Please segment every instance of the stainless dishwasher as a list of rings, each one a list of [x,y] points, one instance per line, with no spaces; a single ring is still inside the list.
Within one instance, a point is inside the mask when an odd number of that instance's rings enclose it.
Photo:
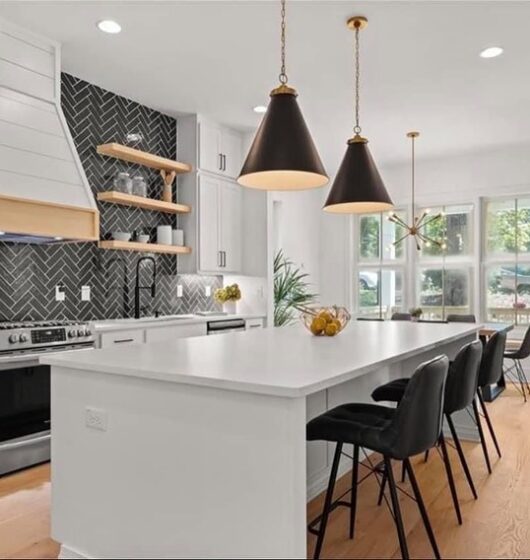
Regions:
[[[225,319],[221,320],[207,321],[207,335],[225,334],[223,333],[242,331],[246,330],[246,324],[244,319]]]

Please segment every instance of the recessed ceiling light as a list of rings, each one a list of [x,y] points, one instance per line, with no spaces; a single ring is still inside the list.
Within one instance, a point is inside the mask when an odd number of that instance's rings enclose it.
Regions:
[[[258,105],[253,108],[253,111],[257,113],[265,113],[267,109],[267,107],[262,105]]]
[[[494,58],[499,56],[503,53],[504,49],[501,47],[495,46],[493,47],[489,47],[485,49],[480,52],[480,57],[485,58]]]
[[[102,20],[97,23],[98,29],[103,32],[111,34],[115,34],[120,33],[122,28],[120,24],[113,20]]]

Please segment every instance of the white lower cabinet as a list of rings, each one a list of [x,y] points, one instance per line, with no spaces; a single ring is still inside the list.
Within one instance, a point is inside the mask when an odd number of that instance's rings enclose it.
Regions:
[[[101,334],[100,341],[100,347],[103,348],[114,346],[123,345],[137,344],[145,342],[145,331],[142,329],[130,329],[132,330],[116,331]]]
[[[174,326],[150,328],[146,330],[146,343],[164,341],[170,341],[179,338],[200,336],[207,335],[205,322],[200,324],[178,325]]]

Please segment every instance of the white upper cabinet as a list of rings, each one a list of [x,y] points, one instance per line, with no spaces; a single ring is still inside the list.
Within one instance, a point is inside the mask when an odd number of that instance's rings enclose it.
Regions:
[[[233,182],[205,175],[200,175],[199,180],[199,270],[205,272],[232,273],[241,271],[242,240],[241,235],[241,188]]]
[[[201,170],[236,179],[241,169],[242,161],[242,139],[240,134],[230,129],[201,120],[198,124],[198,135],[199,139],[198,154],[198,168]]]

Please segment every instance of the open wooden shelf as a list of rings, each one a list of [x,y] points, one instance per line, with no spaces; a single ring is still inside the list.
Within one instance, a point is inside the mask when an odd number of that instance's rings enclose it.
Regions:
[[[174,172],[178,174],[187,173],[192,170],[191,165],[172,160],[133,148],[116,143],[110,143],[97,146],[97,153],[132,163],[136,163],[142,165],[167,172]]]
[[[150,243],[129,242],[113,240],[101,240],[98,244],[99,247],[103,249],[132,251],[154,253],[177,254],[191,254],[191,248],[182,246],[166,245]]]
[[[130,206],[150,210],[162,212],[170,214],[187,213],[191,212],[191,207],[187,205],[166,202],[164,201],[113,191],[106,191],[97,194],[97,200],[125,206]]]

